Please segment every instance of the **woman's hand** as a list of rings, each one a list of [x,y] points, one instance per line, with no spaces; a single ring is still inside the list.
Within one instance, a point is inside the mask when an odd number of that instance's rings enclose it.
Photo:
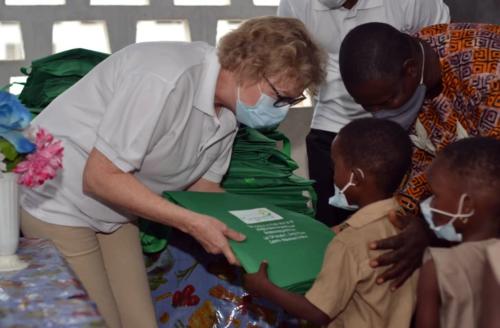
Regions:
[[[417,269],[421,266],[423,254],[426,247],[430,245],[431,238],[429,229],[422,218],[414,216],[402,216],[394,213],[390,215],[391,223],[398,228],[403,230],[398,235],[371,243],[369,249],[376,250],[392,250],[383,254],[370,262],[370,264],[373,268],[392,265],[391,267],[381,274],[377,279],[377,283],[381,284],[389,280],[395,280],[391,285],[391,290],[395,290],[401,286],[413,273]]]
[[[239,265],[239,263],[232,251],[229,245],[228,238],[240,242],[247,238],[242,234],[230,228],[220,221],[210,216],[200,214],[196,214],[187,231],[193,237],[201,244],[206,251],[212,254],[224,254],[230,264]]]

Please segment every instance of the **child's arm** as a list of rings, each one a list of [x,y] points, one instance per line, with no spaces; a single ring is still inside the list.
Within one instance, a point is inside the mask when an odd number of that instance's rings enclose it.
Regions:
[[[417,298],[416,321],[416,328],[440,328],[440,318],[439,314],[441,302],[440,297],[436,271],[434,262],[433,260],[429,260],[422,266],[419,278]]]
[[[328,324],[331,320],[327,315],[307,300],[304,296],[292,293],[282,289],[273,284],[268,278],[267,273],[267,262],[262,262],[258,272],[251,274],[246,274],[244,278],[244,284],[246,289],[252,294],[258,295],[270,300],[284,308],[289,313],[294,316],[307,320],[314,324],[322,326]]]

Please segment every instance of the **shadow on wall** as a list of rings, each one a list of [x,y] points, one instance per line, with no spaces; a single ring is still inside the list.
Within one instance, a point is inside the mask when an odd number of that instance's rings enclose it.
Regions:
[[[443,0],[450,8],[452,22],[479,22],[500,24],[500,0]]]

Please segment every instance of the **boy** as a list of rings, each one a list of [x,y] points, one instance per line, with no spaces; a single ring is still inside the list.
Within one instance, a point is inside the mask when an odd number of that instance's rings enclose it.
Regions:
[[[257,273],[245,275],[245,286],[249,292],[263,296],[278,304],[290,313],[318,325],[326,325],[330,328],[335,327],[357,328],[362,327],[400,328],[409,326],[415,304],[417,278],[415,273],[406,284],[392,293],[387,285],[377,285],[376,280],[380,270],[375,270],[368,265],[373,255],[368,248],[368,243],[375,239],[386,238],[395,235],[397,231],[387,218],[399,209],[397,201],[393,197],[410,166],[412,146],[406,131],[394,122],[371,118],[367,118],[351,122],[340,131],[331,148],[331,156],[335,171],[334,181],[339,184],[336,188],[340,192],[330,199],[331,204],[361,208],[341,226],[339,233],[328,246],[321,271],[314,284],[305,296],[293,294],[274,285],[267,279],[267,264],[263,263]]]
[[[420,204],[422,214],[437,237],[452,242],[464,242],[452,248],[429,248],[422,268],[418,288],[417,327],[427,328],[440,327],[460,328],[479,327],[484,268],[487,262],[486,255],[486,248],[499,238],[500,224],[500,140],[484,137],[479,137],[461,140],[446,147],[436,158],[430,167],[428,174],[429,183],[433,196]]]

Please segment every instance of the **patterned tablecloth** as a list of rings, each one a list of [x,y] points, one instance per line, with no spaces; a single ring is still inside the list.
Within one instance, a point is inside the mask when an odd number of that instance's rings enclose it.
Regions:
[[[241,286],[242,271],[236,267],[229,265],[223,257],[208,255],[195,240],[176,231],[169,238],[169,245],[162,253],[146,256],[146,264],[158,321],[160,327],[187,328],[210,328],[233,327],[237,328],[302,327],[312,327],[307,324],[290,317],[280,308],[264,300],[249,296]]]
[[[0,273],[0,328],[15,327],[104,327],[104,321],[97,311],[94,303],[90,301],[85,291],[69,267],[55,247],[50,241],[37,239],[27,239],[21,238],[18,254],[22,260],[29,262],[29,268],[15,272]]]
[[[192,239],[181,233],[173,233],[169,239],[169,245],[163,252],[145,257],[152,295],[160,328],[212,328],[233,327],[237,328],[310,327],[307,323],[301,322],[288,316],[282,309],[264,300],[249,296],[241,286],[241,270],[228,264],[223,257],[209,255]],[[21,239],[18,255],[30,264],[27,269],[10,273],[0,273],[0,328],[38,327],[104,327],[104,323],[95,306],[53,244],[49,241],[36,239]]]

